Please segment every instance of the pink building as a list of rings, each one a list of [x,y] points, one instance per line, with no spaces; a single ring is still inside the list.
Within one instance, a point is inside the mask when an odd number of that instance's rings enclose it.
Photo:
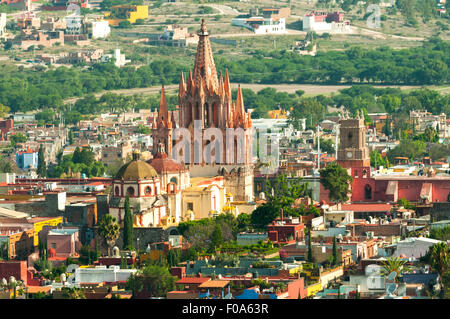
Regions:
[[[48,232],[47,239],[47,246],[49,250],[50,255],[55,255],[50,257],[61,257],[66,258],[70,256],[74,256],[79,249],[81,248],[81,244],[79,240],[79,231],[77,227],[72,229],[68,228],[64,228],[62,229],[53,229]]]

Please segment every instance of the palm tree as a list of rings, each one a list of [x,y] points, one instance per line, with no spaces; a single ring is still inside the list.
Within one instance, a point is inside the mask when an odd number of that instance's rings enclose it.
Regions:
[[[104,239],[108,247],[108,256],[110,256],[110,250],[119,236],[119,226],[115,218],[108,214],[102,217],[99,222],[98,230],[98,234]]]
[[[442,277],[444,273],[448,271],[450,258],[449,252],[449,248],[445,242],[440,242],[430,247],[430,261],[431,265],[436,271],[439,275],[439,277],[441,288],[441,292],[445,291],[444,290]]]
[[[388,258],[382,265],[383,267],[381,271],[381,274],[385,276],[389,275],[391,272],[395,271],[397,274],[395,281],[397,282],[399,281],[398,277],[409,269],[406,265],[405,267],[406,261],[402,260],[398,257],[391,257],[393,258]]]

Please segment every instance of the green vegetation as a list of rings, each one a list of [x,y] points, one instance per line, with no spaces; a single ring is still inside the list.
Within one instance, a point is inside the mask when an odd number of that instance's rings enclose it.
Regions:
[[[441,287],[441,297],[445,292],[445,284],[443,280],[443,275],[449,271],[450,257],[450,249],[445,242],[440,242],[430,247],[429,254],[430,252],[430,259],[431,265],[439,275],[440,279]]]
[[[439,240],[446,241],[450,240],[450,226],[445,226],[447,227],[439,228],[434,228],[430,230],[430,234],[429,237],[435,239]]]
[[[171,291],[175,289],[175,282],[178,278],[171,275],[168,270],[167,267],[159,265],[148,265],[141,269],[135,274],[132,274],[127,281],[126,288],[133,291],[133,296],[141,292],[145,292],[147,294],[151,297],[166,297],[167,292]]]
[[[103,238],[108,248],[108,254],[110,257],[110,251],[119,235],[120,229],[118,224],[115,218],[108,214],[103,216],[102,217],[99,221],[98,226],[98,232],[99,236]]]
[[[12,147],[15,147],[17,143],[25,143],[27,140],[27,136],[22,133],[17,133],[13,135],[8,136]]]
[[[283,210],[284,216],[290,216],[297,217],[301,215],[307,215],[314,212],[315,208],[295,205],[295,201],[299,198],[307,196],[311,197],[311,192],[308,188],[308,183],[302,182],[300,178],[289,178],[284,175],[280,175],[275,182],[271,183],[268,180],[267,187],[268,191],[266,193],[267,203],[261,205],[252,213],[251,218],[252,225],[257,229],[266,229],[267,225],[280,215],[281,210]]]
[[[376,167],[374,168],[379,169],[381,165],[382,166],[385,168],[388,168],[389,166],[389,161],[387,157],[382,157],[380,153],[378,151],[374,150],[370,152],[370,161],[371,167]]]
[[[125,199],[124,206],[125,214],[124,218],[123,235],[123,246],[124,250],[133,250],[133,214],[130,207],[130,200],[128,194]]]
[[[399,282],[399,277],[403,275],[402,274],[408,270],[408,267],[405,265],[407,262],[397,257],[390,257],[392,258],[387,258],[387,260],[382,263],[382,267],[383,267],[381,271],[382,275],[387,276],[392,272],[396,271],[397,275],[394,281]]]
[[[324,168],[320,170],[320,181],[325,189],[329,190],[329,196],[330,200],[338,203],[342,203],[348,201],[348,194],[351,193],[350,186],[352,180],[352,176],[348,175],[347,170],[343,168],[335,162],[328,165]]]
[[[43,145],[41,143],[38,153],[38,163],[37,172],[40,177],[44,177],[47,175],[47,171],[44,152],[45,152]]]
[[[385,47],[373,50],[366,50],[359,47],[353,47],[344,51],[332,51],[321,53],[314,57],[300,55],[290,52],[255,53],[254,57],[246,59],[227,60],[220,56],[215,57],[218,70],[228,69],[233,82],[270,84],[279,83],[313,83],[320,84],[365,83],[399,85],[411,84],[416,85],[441,84],[448,83],[448,69],[449,59],[446,54],[449,50],[449,43],[433,37],[421,47],[401,50],[395,50]],[[76,97],[105,90],[146,87],[164,84],[178,83],[181,71],[188,71],[189,66],[169,59],[155,59],[149,65],[145,65],[137,69],[133,66],[118,68],[111,63],[97,64],[87,69],[61,67],[43,72],[39,72],[32,69],[14,70],[0,73],[0,102],[10,107],[12,112],[33,110],[47,108],[63,108],[63,100],[69,97]]]
[[[79,173],[84,174],[88,177],[99,176],[103,176],[106,169],[103,162],[94,160],[94,154],[90,148],[82,147],[84,148],[80,151],[79,147],[77,147],[73,154],[64,156],[62,158],[57,165],[49,168],[47,172],[48,176],[51,177],[71,176],[73,174]]]
[[[94,261],[98,260],[98,259],[100,252],[99,253],[97,246],[96,249],[91,249],[89,245],[83,245],[80,250],[79,255],[80,253],[79,262],[85,265],[91,265]]]
[[[216,217],[178,223],[178,230],[186,239],[197,252],[214,252],[214,249],[226,242],[235,239],[238,231],[238,223],[235,217],[231,214],[221,214]]]

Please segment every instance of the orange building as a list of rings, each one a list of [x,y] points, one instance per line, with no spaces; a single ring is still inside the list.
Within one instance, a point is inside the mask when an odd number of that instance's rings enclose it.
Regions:
[[[34,250],[34,228],[24,229],[22,227],[10,226],[0,227],[0,255],[5,256],[6,253],[9,260],[14,259],[18,259],[22,260],[28,257]]]

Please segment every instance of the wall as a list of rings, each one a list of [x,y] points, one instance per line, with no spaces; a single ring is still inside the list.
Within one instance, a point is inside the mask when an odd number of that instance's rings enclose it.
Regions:
[[[3,278],[5,278],[9,283],[9,278],[10,276],[14,276],[16,280],[23,280],[26,286],[28,282],[27,275],[27,262],[25,261],[0,261],[0,281],[2,277]]]
[[[343,268],[342,266],[329,270],[321,273],[320,278],[322,289],[324,289],[330,281],[334,280],[336,278],[342,277],[344,273]]]
[[[306,287],[308,297],[311,296],[315,295],[316,293],[322,290],[322,286],[320,282],[317,282],[317,283],[310,285]]]
[[[304,283],[304,278],[302,277],[289,283],[288,284],[288,298],[286,299],[302,299],[306,298],[307,294]]]
[[[133,274],[138,270],[134,269],[121,269],[117,266],[110,266],[110,268],[106,268],[106,266],[98,266],[95,268],[76,268],[74,275],[70,276],[74,279],[74,284],[85,283],[98,283],[106,281],[107,282],[125,281]]]

